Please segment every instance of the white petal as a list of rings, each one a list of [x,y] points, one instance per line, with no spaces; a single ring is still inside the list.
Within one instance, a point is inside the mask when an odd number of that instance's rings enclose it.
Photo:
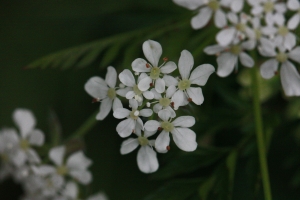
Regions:
[[[236,31],[236,29],[231,27],[232,28],[226,28],[222,30],[217,34],[216,39],[218,43],[222,46],[226,46],[230,44],[232,41],[235,35]]]
[[[153,131],[150,131],[144,130],[144,137],[148,138],[149,137],[153,135],[157,132],[157,130]],[[152,144],[148,144],[152,146],[154,146]],[[151,140],[149,140],[149,143],[150,143]]]
[[[135,99],[131,99],[130,98],[129,103],[131,107],[131,108],[136,110],[138,107],[138,103]]]
[[[288,53],[288,57],[293,60],[300,64],[300,46],[297,47]]]
[[[154,95],[154,99],[157,99],[158,100],[162,98],[162,95],[155,90],[155,88],[152,88],[151,91]]]
[[[174,102],[174,106],[175,110],[178,109],[179,106],[183,106],[184,105],[185,95],[183,92],[184,91],[179,90],[175,92],[172,98],[172,102]]]
[[[231,6],[231,10],[234,12],[240,12],[242,9],[244,5],[244,1],[242,0],[234,0],[233,2],[232,0]]]
[[[154,112],[150,109],[144,109],[140,110],[140,111],[139,115],[145,117],[150,117],[153,113]]]
[[[84,87],[85,91],[91,96],[95,98],[101,98],[101,99],[106,97],[107,96],[107,92],[108,88],[106,83],[102,78],[98,77],[91,77],[86,83]]]
[[[158,113],[158,115],[160,118],[161,119],[164,121],[168,121],[170,119],[171,115],[171,114],[168,110],[164,109],[162,111],[161,109]]]
[[[95,194],[87,198],[87,200],[108,200],[108,197],[103,193],[98,193],[96,194]]]
[[[28,140],[31,145],[33,145],[40,146],[44,144],[44,142],[45,138],[44,133],[39,130],[35,129],[37,130],[32,131],[29,136],[29,139]]]
[[[176,91],[176,87],[173,85],[172,85],[168,87],[166,91],[166,96],[167,98],[171,98],[174,94]]]
[[[141,73],[138,77],[137,83],[138,83],[144,78],[148,76],[147,74],[143,72],[144,73]],[[150,69],[149,67],[149,71],[150,73]]]
[[[129,118],[129,119],[124,120],[119,123],[116,128],[116,130],[120,136],[124,138],[124,137],[128,137],[131,134],[135,127],[135,123],[133,119]]]
[[[249,40],[242,43],[241,45],[243,49],[250,50],[254,49],[256,46],[256,39],[249,39]]]
[[[97,120],[103,120],[109,113],[112,107],[112,100],[110,98],[106,98],[101,102],[100,109],[100,110],[96,117]]]
[[[66,163],[66,166],[71,169],[84,170],[86,170],[92,163],[92,161],[85,156],[82,151],[78,151],[69,156]]]
[[[291,10],[298,10],[300,8],[300,4],[298,0],[288,0],[287,5],[287,7]]]
[[[119,75],[119,78],[122,83],[127,86],[132,87],[135,85],[135,79],[131,71],[127,69],[123,70]]]
[[[159,93],[163,93],[165,90],[165,81],[163,79],[159,78],[157,80],[156,78],[155,85],[155,90]]]
[[[276,3],[274,6],[276,11],[281,14],[282,13],[286,12],[286,3],[284,2],[285,3],[281,2],[283,3]]]
[[[170,133],[172,133],[173,139],[175,143],[181,150],[186,151],[188,152],[193,151],[197,148],[196,135],[193,131],[187,128],[174,128],[174,130]]]
[[[195,0],[173,0],[174,3],[186,8],[190,10],[194,10],[202,5],[203,5],[203,1]]]
[[[212,45],[205,48],[204,47],[204,52],[209,55],[214,55],[224,50],[226,48],[222,46],[221,46],[217,44],[216,45]]]
[[[154,120],[150,120],[145,123],[144,128],[148,131],[156,131],[160,125],[160,123],[158,121]]]
[[[242,51],[239,55],[240,62],[241,62],[243,66],[248,67],[253,67],[254,63],[254,60],[247,54],[243,52]]]
[[[170,143],[170,139],[169,132],[163,131],[162,131],[156,139],[155,142],[155,147],[157,152],[161,153],[165,153],[169,150],[167,150],[167,145],[168,147]]]
[[[232,12],[229,12],[227,15],[229,21],[233,24],[237,24],[239,21],[237,14]]]
[[[217,74],[221,77],[225,77],[229,75],[232,72],[237,61],[237,56],[227,52],[226,53],[222,53],[217,59],[218,67]]]
[[[139,143],[137,139],[135,138],[130,138],[126,140],[122,143],[120,151],[122,155],[127,154],[131,152],[136,149],[139,145]]]
[[[201,105],[203,103],[204,99],[202,92],[202,89],[200,87],[194,88],[196,87],[191,87],[187,89],[187,92],[189,96],[196,105]]]
[[[214,24],[215,22],[216,27],[221,28],[225,27],[226,25],[227,27],[227,22],[225,13],[222,10],[218,9],[215,13],[214,20]]]
[[[160,68],[161,72],[161,73],[166,74],[168,74],[174,71],[177,67],[175,63],[171,61],[167,62],[164,66]]]
[[[36,125],[36,121],[34,116],[30,110],[26,109],[16,109],[13,114],[13,119],[15,123],[18,127],[23,138],[27,137]]]
[[[178,82],[178,80],[172,76],[168,75],[164,75],[163,80],[164,80],[167,87],[168,87],[172,85],[173,85],[177,86]]]
[[[263,7],[261,6],[256,6],[251,9],[251,13],[254,15],[258,15],[262,13],[263,11]],[[250,1],[252,0],[248,1],[248,2],[252,2]]]
[[[138,58],[136,59],[132,62],[132,67],[133,71],[138,72],[149,72],[150,70],[151,69],[146,67],[147,61],[143,60],[145,59]]]
[[[153,106],[153,110],[156,114],[157,113],[163,108],[162,105],[161,105],[158,103]]]
[[[38,164],[42,161],[41,160],[38,154],[35,150],[31,149],[30,149],[25,153],[27,153],[27,157],[28,161],[32,164],[35,163],[33,164]]]
[[[176,117],[176,114],[174,110],[169,106],[164,109],[168,110],[171,114],[170,118],[171,117],[172,118]]]
[[[181,116],[177,118],[171,123],[175,126],[178,127],[178,126],[181,127],[190,127],[194,125],[195,123],[195,118],[191,116]]]
[[[123,106],[120,99],[116,97],[113,101],[113,108],[112,106],[113,110],[114,111],[119,108],[123,108]]]
[[[278,67],[278,61],[275,59],[269,59],[260,66],[260,72],[263,78],[268,79],[272,78],[275,74],[276,71],[277,73]]]
[[[126,94],[126,99],[132,99],[135,95],[134,91],[128,91]]]
[[[116,92],[119,96],[126,97],[126,95],[128,92],[132,90],[132,88],[130,87],[125,87],[127,88],[123,88],[116,90]]]
[[[110,66],[107,69],[107,73],[105,79],[105,80],[107,84],[110,88],[115,88],[117,79],[117,73],[114,67]]]
[[[32,166],[32,169],[35,174],[41,176],[43,176],[55,173],[56,170],[53,166],[49,165],[43,165],[36,167],[37,166]]]
[[[85,170],[72,170],[71,172],[70,170],[70,175],[80,182],[81,184],[85,185],[89,184],[92,180],[92,176],[90,172]]]
[[[146,99],[150,100],[154,98],[154,95],[152,91],[145,91],[144,93],[143,91],[143,95]]]
[[[287,25],[288,29],[292,30],[296,29],[299,24],[300,20],[300,14],[297,13],[293,15],[289,20]]]
[[[285,49],[291,50],[296,44],[296,36],[294,34],[290,33],[288,33],[285,37],[284,46],[287,48]]]
[[[123,108],[119,108],[115,110],[113,114],[114,117],[118,119],[122,119],[128,116],[129,116],[130,112],[128,109]]]
[[[15,152],[14,153],[12,159],[13,163],[18,167],[20,167],[24,165],[27,159],[27,156],[24,151],[19,150]]]
[[[159,165],[158,162],[156,155],[156,153],[153,149],[148,146],[142,146],[139,150],[137,156],[137,160],[138,166],[141,171],[145,173],[150,173],[155,172],[158,168]]]
[[[143,43],[143,50],[144,54],[147,59],[152,65],[154,67],[158,67],[158,63],[161,55],[162,55],[162,49],[161,45],[157,42],[152,40],[148,40]]]
[[[204,86],[206,83],[209,77],[215,70],[213,66],[209,64],[202,64],[193,70],[193,72],[192,72],[189,80],[191,81],[191,84],[196,84],[202,86]]]
[[[181,57],[180,55],[178,66],[179,64],[179,71],[182,77],[182,79],[188,79],[190,74],[191,69],[192,69],[194,64],[194,60],[192,55],[189,51],[185,50],[184,49],[181,53]]]
[[[203,28],[208,22],[210,19],[212,15],[212,10],[208,7],[204,7],[202,8],[201,8],[198,14],[192,18],[191,23],[192,28],[197,29]]]
[[[138,83],[138,86],[139,90],[144,91],[148,90],[150,87],[150,83],[152,83],[152,79],[148,76],[144,78]]]
[[[284,91],[287,96],[300,96],[300,76],[298,72],[293,64],[289,62],[284,62],[282,65],[280,72],[281,77],[281,81]]]
[[[63,159],[65,152],[65,147],[63,146],[59,146],[57,147],[51,148],[49,152],[49,156],[52,162],[53,161],[57,166],[61,166],[63,163]]]

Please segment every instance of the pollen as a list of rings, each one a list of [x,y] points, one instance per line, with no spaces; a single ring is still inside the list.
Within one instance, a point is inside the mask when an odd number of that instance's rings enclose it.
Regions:
[[[187,79],[185,79],[181,80],[178,84],[179,91],[180,90],[186,90],[186,89],[190,88],[191,82],[191,81]]]
[[[165,130],[163,131],[170,132],[174,129],[174,125],[171,123],[167,121],[163,121],[161,124],[161,127]]]
[[[151,71],[150,72],[150,77],[155,80],[156,79],[158,79],[160,74],[160,68],[158,67],[152,67]]]

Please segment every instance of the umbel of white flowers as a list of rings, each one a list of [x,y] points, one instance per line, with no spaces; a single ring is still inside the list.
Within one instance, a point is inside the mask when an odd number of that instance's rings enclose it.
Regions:
[[[159,64],[162,53],[162,47],[158,42],[151,40],[147,40],[142,44],[142,49],[146,59],[140,58],[135,59],[132,63],[132,69],[137,77],[128,69],[123,70],[119,75],[120,87],[116,87],[117,77],[116,71],[111,65],[108,69],[105,80],[100,77],[93,77],[88,80],[84,88],[95,100],[101,102],[100,111],[96,118],[100,120],[104,119],[112,108],[114,117],[118,119],[125,119],[117,125],[116,130],[121,137],[125,138],[134,134],[137,138],[130,138],[125,140],[121,146],[121,154],[126,154],[141,146],[138,151],[137,160],[138,166],[141,171],[145,173],[151,173],[156,171],[159,165],[157,159],[155,150],[159,153],[166,153],[170,148],[170,132],[176,145],[181,149],[185,151],[193,151],[197,148],[196,135],[194,131],[190,129],[195,123],[195,118],[192,116],[179,116],[175,119],[177,115],[176,111],[190,102],[200,106],[204,101],[201,86],[205,85],[209,77],[215,70],[213,66],[209,64],[203,64],[193,69],[194,61],[192,54],[186,50],[182,51],[178,62],[178,66],[180,77],[175,77],[171,74],[177,69],[176,63],[164,57],[162,64]],[[124,108],[118,97],[125,97],[129,102],[130,109]],[[155,133],[159,133],[158,137],[155,140]]]

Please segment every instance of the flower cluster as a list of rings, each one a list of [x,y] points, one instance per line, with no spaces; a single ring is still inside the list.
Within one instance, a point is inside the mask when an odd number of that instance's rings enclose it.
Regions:
[[[76,152],[66,157],[66,147],[64,146],[54,147],[49,150],[49,161],[45,162],[41,158],[36,147],[43,147],[45,138],[44,133],[40,130],[35,128],[36,122],[35,118],[29,110],[25,109],[16,109],[13,114],[13,119],[18,128],[19,132],[12,128],[8,128],[0,130],[0,159],[1,163],[0,168],[0,181],[8,177],[12,177],[16,182],[22,185],[25,193],[22,199],[27,200],[75,200],[79,198],[78,183],[85,185],[89,184],[92,180],[92,175],[87,169],[92,163],[90,159],[86,158],[82,151]],[[86,199],[89,200],[105,200],[107,199],[104,194],[100,193]]]
[[[194,61],[192,54],[188,50],[183,50],[179,59],[178,66],[180,76],[175,78],[173,74],[177,68],[176,62],[168,61],[168,58],[162,58],[163,62],[160,65],[160,58],[162,54],[162,47],[157,41],[149,40],[143,43],[142,49],[147,60],[140,58],[135,59],[132,63],[132,69],[134,73],[127,69],[123,70],[118,76],[121,83],[116,88],[117,78],[117,72],[113,67],[109,67],[106,75],[105,80],[99,77],[93,77],[89,79],[85,85],[85,90],[94,98],[92,102],[101,102],[100,110],[96,118],[100,120],[104,119],[108,114],[112,108],[114,117],[118,119],[124,119],[117,125],[116,130],[122,138],[133,136],[125,140],[121,146],[121,154],[128,154],[139,146],[137,157],[138,168],[145,173],[151,173],[157,170],[159,165],[157,160],[156,153],[166,153],[170,148],[170,132],[176,145],[183,151],[194,151],[197,147],[196,136],[195,132],[190,129],[195,123],[195,118],[191,116],[177,116],[176,110],[192,102],[197,105],[201,105],[204,100],[202,89],[198,86],[204,86],[210,76],[215,70],[213,66],[209,64],[203,64],[193,69]],[[129,109],[124,108],[118,97],[122,97],[129,100]],[[152,139],[157,132],[159,132],[157,138]]]
[[[268,79],[277,74],[279,65],[281,66],[280,72],[281,82],[284,91],[287,96],[300,96],[300,76],[293,62],[300,63],[300,46],[297,46],[296,36],[294,33],[298,26],[300,21],[300,4],[298,0],[289,0],[286,2],[275,0],[248,0],[247,3],[250,8],[248,13],[244,10],[246,2],[242,0],[173,0],[173,2],[188,9],[198,11],[198,14],[192,18],[191,24],[194,29],[199,29],[207,25],[213,13],[215,26],[221,29],[216,36],[217,44],[205,48],[204,51],[210,55],[217,55],[217,63],[218,65],[217,74],[222,77],[228,76],[238,65],[238,59],[244,67],[254,67],[254,59],[245,52],[257,49],[261,56],[271,58],[260,65],[260,72],[263,78]],[[293,16],[286,21],[285,14],[289,11]]]

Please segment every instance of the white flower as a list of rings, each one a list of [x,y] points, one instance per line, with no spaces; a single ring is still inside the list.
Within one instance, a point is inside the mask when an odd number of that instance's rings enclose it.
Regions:
[[[172,102],[172,97],[176,91],[176,87],[174,85],[170,85],[166,91],[165,95],[163,96],[155,91],[155,89],[150,90],[152,91],[154,95],[154,99],[159,100],[151,103],[157,103],[153,106],[153,110],[156,114],[157,113],[162,110],[162,112],[170,112],[171,114],[171,118],[173,118],[177,115],[176,114],[172,107],[171,108]]]
[[[107,69],[107,73],[104,81],[101,77],[93,77],[88,80],[84,87],[86,92],[90,95],[95,98],[95,101],[101,101],[100,111],[99,112],[96,117],[97,120],[102,120],[107,116],[111,109],[115,110],[115,109],[123,107],[121,102],[119,98],[118,99],[117,94],[124,97],[127,91],[124,89],[120,89],[116,91],[117,73],[115,69],[113,67],[109,66]]]
[[[131,71],[127,69],[125,69],[119,74],[119,78],[120,80],[124,85],[129,87],[128,90],[128,92],[126,94],[126,98],[129,99],[135,98],[137,101],[142,103],[143,99],[143,95],[146,99],[153,99],[154,96],[152,92],[148,91],[140,91],[137,85],[141,80],[147,76],[145,73],[141,73],[139,77],[138,78],[137,83],[136,85],[135,79]]]
[[[288,8],[293,11],[297,11],[296,12],[289,20],[287,26],[290,30],[293,30],[297,28],[299,24],[300,20],[300,2],[297,0],[288,0],[287,5]]]
[[[167,152],[168,150],[169,145],[170,141],[169,133],[171,132],[175,143],[181,150],[188,151],[188,152],[193,151],[197,148],[196,135],[192,130],[187,127],[192,127],[195,123],[195,118],[191,116],[182,116],[177,118],[173,121],[168,121],[170,117],[166,112],[163,113],[161,112],[158,113],[159,116],[163,121],[160,122],[155,120],[150,120],[146,122],[144,127],[146,131],[155,131],[159,129],[162,130],[162,131],[156,139],[155,143],[155,147],[158,152],[163,153]]]
[[[192,55],[188,50],[183,50],[179,59],[179,63],[178,63],[180,75],[181,75],[181,79],[174,81],[174,85],[177,85],[178,89],[174,94],[172,98],[174,108],[177,109],[181,106],[188,104],[188,101],[193,101],[195,104],[200,105],[203,103],[204,99],[201,88],[199,87],[191,87],[192,84],[195,84],[201,86],[205,85],[209,77],[215,70],[213,66],[209,64],[203,64],[197,67],[191,72],[194,64],[194,60]]]
[[[127,109],[123,108],[119,108],[115,110],[113,114],[115,118],[120,119],[127,118],[119,123],[116,128],[116,129],[118,133],[121,137],[128,137],[131,133],[135,131],[136,127],[143,127],[143,123],[140,117],[138,116],[148,117],[152,115],[153,111],[150,109],[146,109],[138,110],[138,104],[136,100],[130,98],[129,102],[130,106],[132,109],[131,111]]]
[[[266,17],[270,17],[267,15],[272,15],[274,12],[282,14],[286,12],[286,4],[282,2],[279,2],[278,4],[277,0],[248,0],[248,3],[252,6],[251,13],[256,16],[261,15],[264,13],[266,14]]]
[[[227,22],[225,14],[221,8],[221,3],[217,0],[201,0],[197,1],[193,0],[173,0],[173,2],[188,9],[193,10],[198,10],[198,14],[192,18],[191,23],[191,24],[194,29],[198,29],[202,28],[208,23],[214,13],[214,21],[215,25],[219,28],[221,28],[227,25]]]
[[[35,150],[30,147],[33,146],[41,146],[44,144],[44,140],[45,138],[43,132],[39,130],[34,128],[36,124],[36,122],[35,118],[31,112],[32,111],[30,111],[26,109],[16,109],[13,114],[13,119],[15,123],[18,127],[20,132],[20,136],[16,136],[18,135],[13,131],[10,132],[11,135],[10,140],[11,138],[11,143],[18,143],[18,147],[17,145],[14,150],[12,159],[15,165],[19,167],[25,164],[26,161],[29,161],[31,163],[39,163],[40,159],[38,155]]]
[[[108,200],[108,198],[103,192],[99,192],[99,193],[93,195],[87,198],[87,200]]]
[[[92,175],[91,174],[87,169],[92,163],[92,161],[86,157],[85,156],[82,151],[79,151],[72,154],[67,158],[66,162],[64,162],[65,148],[64,146],[58,146],[60,147],[56,147],[52,148],[49,152],[49,156],[52,162],[54,162],[56,166],[44,165],[42,165],[33,169],[35,173],[43,176],[46,176],[54,173],[63,177],[67,175],[69,175],[75,179],[76,180],[85,185],[89,184],[90,183],[92,179]]]
[[[281,63],[281,67],[280,71],[281,81],[284,91],[287,96],[300,96],[300,77],[299,73],[293,63],[288,60],[289,59],[290,59],[298,63],[300,63],[300,46],[298,46],[289,52],[285,52],[284,49],[279,49],[279,50],[278,54],[275,50],[275,46],[272,52],[270,49],[263,51],[264,47],[261,48],[264,56],[273,57],[262,64],[260,68],[260,72],[263,78],[268,79],[273,77],[277,72],[279,63]]]
[[[247,22],[249,21],[249,16],[244,13],[240,13],[239,17],[234,13],[230,12],[227,16],[229,20],[233,25],[225,28],[219,32],[216,36],[216,39],[219,45],[223,46],[227,46],[232,43],[235,42],[235,43],[242,40],[247,36],[248,38],[252,38],[256,37],[254,32],[251,28],[247,26]]]
[[[155,172],[158,168],[159,166],[155,151],[153,150],[152,145],[153,147],[155,141],[153,140],[148,140],[148,136],[149,137],[156,133],[157,130],[151,131],[146,131],[142,134],[140,129],[137,129],[135,133],[138,137],[139,138],[130,138],[126,140],[122,143],[120,151],[122,155],[132,152],[135,149],[140,145],[141,147],[138,152],[137,156],[137,160],[138,166],[141,171],[145,173],[150,173]]]
[[[166,83],[165,82],[160,76],[173,72],[177,67],[175,63],[170,61],[168,62],[165,61],[161,66],[158,66],[159,59],[162,54],[162,49],[161,45],[157,42],[152,40],[148,40],[143,43],[143,52],[145,56],[150,63],[150,64],[145,60],[141,58],[139,58],[135,59],[132,63],[132,69],[136,72],[142,72],[149,73],[149,77],[148,75],[139,81],[138,86],[138,87],[141,91],[145,91],[149,89],[150,85],[154,83],[154,86],[157,92],[160,93],[164,92]]]
[[[204,51],[205,52],[210,55],[217,54],[219,55],[217,59],[218,67],[217,74],[221,77],[225,77],[229,75],[233,71],[235,66],[237,66],[238,62],[238,57],[243,66],[248,67],[253,67],[254,63],[254,61],[249,55],[244,52],[244,49],[248,49],[248,50],[252,48],[251,43],[245,42],[244,42],[240,44],[235,44],[227,47],[223,47],[219,45],[215,45],[211,46],[205,48]]]

